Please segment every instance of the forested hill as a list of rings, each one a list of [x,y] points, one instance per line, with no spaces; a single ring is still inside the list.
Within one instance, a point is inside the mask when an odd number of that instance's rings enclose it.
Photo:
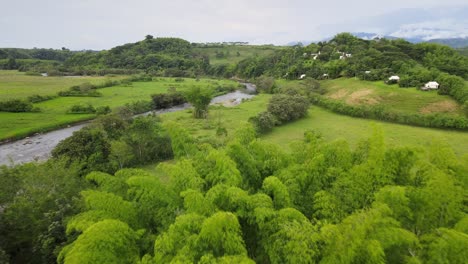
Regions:
[[[347,33],[340,33],[328,42],[313,43],[307,46],[296,45],[288,49],[279,50],[276,54],[267,58],[250,58],[239,63],[238,72],[242,75],[249,77],[256,77],[264,74],[279,77],[294,79],[305,73],[308,77],[321,78],[326,73],[331,78],[342,77],[353,77],[357,76],[366,79],[378,80],[387,78],[392,74],[408,75],[412,76],[423,75],[429,79],[441,72],[459,76],[463,78],[468,78],[468,58],[463,56],[453,49],[447,46],[431,43],[423,43],[413,44],[402,39],[390,40],[386,39],[364,40]]]
[[[120,46],[115,47],[107,51],[76,53],[65,62],[65,67],[70,68],[82,67],[91,68],[110,68],[139,69],[144,70],[148,73],[163,73],[164,68],[174,71],[172,75],[182,74],[189,70],[195,73],[202,73],[209,64],[208,58],[202,56],[198,56],[192,52],[192,47],[189,41],[177,38],[154,38],[148,35],[145,40]]]
[[[448,74],[468,79],[468,57],[464,56],[458,51],[447,46],[433,43],[422,43],[414,44],[401,39],[390,40],[386,39],[363,40],[348,33],[340,33],[329,41],[310,44],[306,46],[298,45],[292,47],[270,48],[266,52],[255,46],[241,46],[246,50],[233,52],[234,59],[217,60],[216,65],[210,65],[209,54],[195,44],[179,38],[154,38],[148,34],[144,40],[115,47],[109,50],[72,52],[66,49],[58,50],[36,49],[29,50],[15,49],[0,49],[0,69],[19,69],[25,71],[41,71],[80,74],[92,74],[121,73],[113,70],[139,70],[155,76],[168,76],[191,77],[202,75],[213,75],[225,77],[239,76],[249,78],[267,75],[280,78],[297,79],[304,73],[308,77],[319,79],[325,76],[329,78],[348,77],[357,77],[367,80],[385,80],[392,75],[401,75],[403,86],[419,86],[428,81],[443,78]],[[217,56],[226,55],[228,51],[222,53],[215,50]]]

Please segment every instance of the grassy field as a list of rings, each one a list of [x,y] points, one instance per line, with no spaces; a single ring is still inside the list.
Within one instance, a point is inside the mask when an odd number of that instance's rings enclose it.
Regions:
[[[303,139],[304,132],[309,129],[313,129],[322,133],[326,140],[345,139],[353,146],[362,139],[368,138],[372,134],[374,124],[380,126],[384,132],[386,143],[391,146],[402,145],[423,147],[427,146],[435,139],[443,139],[451,145],[458,155],[468,154],[468,133],[456,131],[416,127],[376,121],[346,116],[333,113],[319,107],[313,106],[309,111],[309,115],[305,118],[276,128],[271,132],[266,135],[262,136],[262,139],[277,143],[287,149],[291,141]],[[210,117],[206,120],[197,120],[192,118],[190,112],[186,111],[164,114],[162,116],[163,121],[173,120],[181,124],[189,130],[191,134],[200,139],[204,139],[210,137],[216,137],[216,128],[219,121],[228,131],[228,135],[230,134],[250,117],[256,115],[257,113],[265,110],[270,96],[262,94],[238,106],[230,108],[220,107],[211,107],[210,112]]]
[[[303,138],[303,133],[308,129],[313,129],[320,132],[326,140],[345,139],[353,146],[360,140],[367,138],[372,134],[374,123],[382,128],[385,136],[386,144],[393,146],[411,146],[426,147],[434,140],[444,140],[453,148],[458,155],[468,154],[468,133],[466,132],[428,128],[416,127],[351,117],[333,113],[322,108],[314,106],[309,111],[308,117],[286,125],[276,128],[270,133],[264,136],[263,138],[281,145],[287,147],[291,141]]]
[[[257,56],[264,57],[273,54],[277,50],[284,48],[282,47],[268,45],[256,46],[252,45],[240,46],[232,46],[226,45],[222,47],[200,47],[194,48],[194,51],[208,56],[210,60],[210,64],[214,65],[221,64],[234,64],[244,59],[251,57]],[[221,57],[217,56],[217,52],[218,54],[222,53],[225,55]]]
[[[50,130],[64,125],[94,118],[96,115],[84,114],[67,114],[68,109],[73,105],[78,104],[90,104],[95,107],[102,106],[107,106],[114,108],[139,100],[151,100],[150,95],[157,93],[165,93],[171,87],[175,87],[178,91],[183,91],[193,86],[215,87],[219,85],[237,85],[235,81],[204,79],[197,81],[194,79],[186,79],[182,82],[177,82],[172,78],[159,78],[152,82],[136,82],[131,86],[117,86],[100,89],[98,90],[104,95],[101,97],[60,97],[33,105],[39,107],[42,111],[38,113],[14,113],[0,112],[0,140],[22,137],[35,132],[40,132]]]
[[[58,91],[67,90],[70,86],[81,84],[86,82],[95,83],[93,84],[101,83],[107,79],[120,79],[126,76],[108,77],[95,77],[91,76],[87,77],[53,77],[31,76],[27,75],[23,72],[4,70],[0,70],[0,101],[11,99],[24,99],[34,94],[41,95],[56,95]]]
[[[448,96],[438,95],[436,91],[421,91],[414,88],[401,88],[396,85],[388,85],[381,81],[373,82],[360,80],[352,78],[339,78],[341,79],[327,80],[321,82],[322,87],[326,88],[327,93],[324,95],[331,99],[342,101],[352,105],[364,104],[369,105],[382,105],[387,107],[392,110],[407,113],[413,113],[428,114],[437,112],[455,115],[464,115],[460,106],[455,100]]]

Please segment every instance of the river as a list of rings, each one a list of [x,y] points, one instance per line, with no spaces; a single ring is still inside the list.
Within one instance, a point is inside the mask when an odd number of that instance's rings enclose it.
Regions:
[[[84,123],[75,125],[45,133],[36,135],[12,142],[7,143],[0,145],[0,165],[11,165],[35,161],[42,161],[48,159],[50,156],[51,152],[59,142],[71,136],[74,132],[79,130],[87,125],[87,123]],[[233,92],[213,98],[210,104],[222,104],[226,106],[232,106],[240,104],[242,100],[251,98],[255,95],[236,90],[238,91]],[[148,112],[140,115],[146,115],[152,113],[161,114],[171,112],[180,111],[191,107],[190,104],[186,104],[160,110]],[[248,83],[242,83],[245,85],[248,92],[255,92],[255,85]]]

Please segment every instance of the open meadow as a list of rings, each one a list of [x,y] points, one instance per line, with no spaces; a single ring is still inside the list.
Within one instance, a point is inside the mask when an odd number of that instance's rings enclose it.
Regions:
[[[65,77],[59,77],[51,76],[47,77],[26,75],[26,73],[12,70],[0,70],[0,101],[11,99],[25,99],[32,95],[53,96],[57,94],[58,92],[63,91],[74,85],[78,85],[87,82],[94,84],[98,84],[110,79],[111,80],[117,80],[125,78],[125,76],[87,76]]]

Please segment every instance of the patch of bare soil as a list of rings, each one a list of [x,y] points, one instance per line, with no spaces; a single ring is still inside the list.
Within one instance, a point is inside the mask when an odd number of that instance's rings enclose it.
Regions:
[[[458,107],[458,106],[455,102],[446,100],[445,101],[441,101],[429,104],[423,107],[418,111],[423,114],[438,113],[449,113],[457,111]]]
[[[334,99],[340,99],[345,98],[348,93],[349,92],[344,89],[341,89],[329,95],[328,97]]]
[[[346,100],[346,103],[351,104],[364,104],[373,105],[378,103],[379,102],[378,98],[371,97],[367,97],[373,93],[373,90],[367,89],[365,90],[361,90],[354,92],[351,95],[350,94]]]

